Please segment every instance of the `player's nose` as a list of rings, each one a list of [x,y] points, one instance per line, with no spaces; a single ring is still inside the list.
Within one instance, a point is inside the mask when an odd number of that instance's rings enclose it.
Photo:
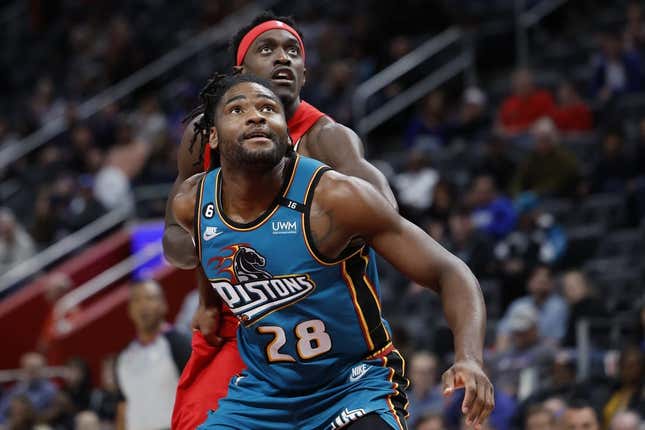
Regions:
[[[286,65],[290,65],[291,61],[290,58],[285,49],[281,48],[277,48],[276,53],[275,64]]]
[[[253,110],[253,112],[251,112],[247,118],[246,123],[247,124],[262,124],[266,122],[266,118],[260,114],[260,112],[256,110]]]

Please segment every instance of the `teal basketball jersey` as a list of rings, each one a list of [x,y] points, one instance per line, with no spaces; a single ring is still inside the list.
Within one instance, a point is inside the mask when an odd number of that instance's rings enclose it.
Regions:
[[[327,259],[316,250],[309,228],[309,213],[314,192],[321,177],[330,168],[315,160],[294,154],[289,160],[282,189],[266,212],[252,223],[240,224],[228,218],[222,210],[222,176],[219,168],[207,173],[199,183],[195,219],[195,241],[201,263],[213,288],[239,320],[238,348],[250,374],[269,383],[281,392],[301,392],[322,386],[338,373],[346,371],[360,361],[381,354],[392,347],[390,328],[381,315],[379,283],[372,250],[366,247],[349,248],[336,259]]]

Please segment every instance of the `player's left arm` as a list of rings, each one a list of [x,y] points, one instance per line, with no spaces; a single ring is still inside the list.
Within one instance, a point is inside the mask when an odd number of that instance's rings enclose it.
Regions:
[[[394,208],[398,208],[397,202],[385,176],[375,167],[364,158],[364,148],[363,143],[357,134],[349,128],[334,122],[321,124],[315,131],[315,145],[308,145],[307,149],[311,157],[323,162],[337,171],[346,175],[360,178],[372,184],[387,200]]]
[[[330,222],[347,239],[360,236],[397,269],[415,282],[433,289],[440,295],[445,316],[454,336],[455,364],[443,374],[443,388],[446,395],[450,394],[457,388],[465,387],[466,392],[462,408],[469,424],[479,428],[494,408],[493,387],[483,369],[483,347],[486,319],[485,305],[478,282],[465,263],[449,252],[417,226],[403,218],[389,205],[386,199],[369,184],[357,178],[351,178],[332,172],[326,174],[328,180],[319,182],[328,190],[328,197],[321,200],[321,204]]]

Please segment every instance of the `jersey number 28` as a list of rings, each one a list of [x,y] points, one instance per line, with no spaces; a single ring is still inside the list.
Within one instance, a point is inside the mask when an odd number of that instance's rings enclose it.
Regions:
[[[330,336],[325,330],[325,324],[320,320],[314,319],[301,322],[295,326],[294,331],[297,338],[296,349],[300,358],[304,360],[311,359],[327,352],[332,349],[332,344]],[[275,337],[270,341],[266,347],[266,354],[268,362],[296,362],[295,358],[288,354],[282,353],[280,351],[287,341],[286,334],[283,328],[278,326],[262,326],[257,328],[258,333],[263,334],[270,334]]]

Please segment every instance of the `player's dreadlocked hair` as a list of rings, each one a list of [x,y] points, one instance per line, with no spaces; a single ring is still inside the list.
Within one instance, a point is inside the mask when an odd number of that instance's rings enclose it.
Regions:
[[[229,48],[230,54],[234,65],[236,64],[238,48],[244,36],[252,29],[258,25],[268,21],[277,20],[287,24],[295,30],[303,41],[304,37],[302,33],[297,27],[294,21],[291,17],[283,16],[277,16],[271,11],[265,11],[254,18],[254,20],[249,24],[239,29],[237,33],[230,39]]]
[[[271,91],[271,84],[267,80],[251,75],[236,74],[228,75],[216,73],[208,79],[207,83],[201,90],[199,94],[201,104],[185,117],[184,121],[189,122],[200,115],[198,120],[194,123],[194,133],[188,150],[192,153],[196,142],[199,138],[199,158],[194,165],[203,165],[204,151],[208,144],[211,127],[214,127],[215,113],[218,104],[223,95],[232,87],[238,84],[245,82],[258,83]],[[214,161],[219,159],[217,152],[213,151],[210,159]],[[211,168],[213,168],[215,163],[211,163]]]

